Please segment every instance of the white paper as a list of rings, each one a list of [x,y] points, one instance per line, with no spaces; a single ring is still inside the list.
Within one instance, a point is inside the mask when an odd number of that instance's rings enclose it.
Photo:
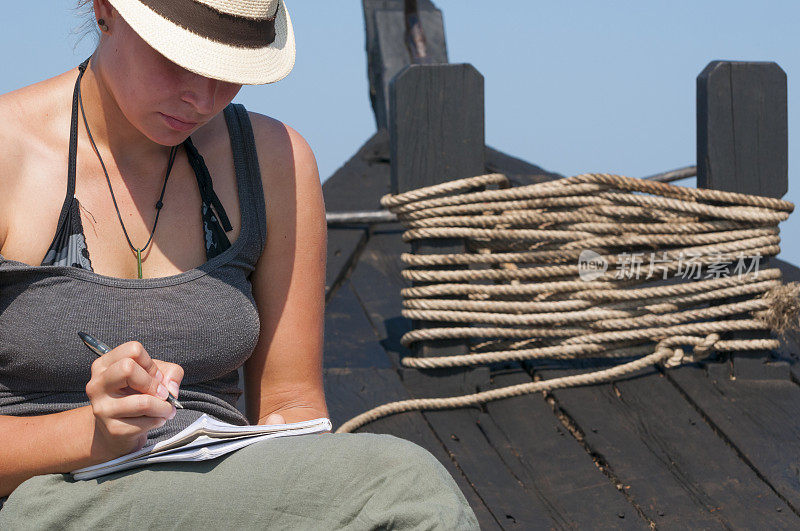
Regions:
[[[330,419],[322,418],[290,424],[237,426],[219,421],[204,414],[192,424],[172,437],[115,459],[71,472],[74,480],[90,479],[114,472],[152,463],[184,461],[198,461],[212,459],[265,439],[316,433],[332,430]]]

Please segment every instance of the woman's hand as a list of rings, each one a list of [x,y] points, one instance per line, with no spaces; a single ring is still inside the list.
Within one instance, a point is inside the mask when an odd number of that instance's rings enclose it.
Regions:
[[[143,448],[149,430],[162,426],[175,415],[176,410],[166,399],[169,390],[176,396],[184,373],[180,365],[152,359],[139,341],[129,341],[118,346],[94,361],[91,368],[91,378],[86,386],[86,393],[90,399],[95,421],[95,428],[91,453],[104,460],[114,458]]]
[[[268,415],[263,424],[268,425],[286,424],[284,417],[281,414],[277,413],[273,413]]]

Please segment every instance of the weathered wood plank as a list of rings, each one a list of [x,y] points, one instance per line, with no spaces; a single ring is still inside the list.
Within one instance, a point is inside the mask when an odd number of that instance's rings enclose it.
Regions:
[[[800,281],[800,267],[794,264],[785,261],[777,257],[776,257],[771,260],[771,266],[779,268],[782,274],[782,281],[786,283],[796,281]]]
[[[379,198],[389,192],[388,133],[384,131],[375,134],[340,168],[323,184],[323,192],[327,211],[341,211],[380,210]],[[370,229],[366,226],[361,226],[329,228],[327,245],[326,298],[330,297],[337,284],[343,280],[349,268],[357,257],[357,253],[366,241]]]
[[[611,383],[554,390],[552,394],[561,410],[571,419],[587,447],[602,460],[608,472],[622,484],[627,495],[656,525],[674,527],[743,528],[759,527],[765,521],[784,528],[800,525],[800,521],[789,506],[720,438],[704,419],[655,368],[640,374]],[[543,369],[536,371],[546,379],[597,368],[597,364],[587,359],[580,370]],[[715,403],[710,409],[719,411]]]
[[[455,410],[423,412],[424,416],[439,439],[455,459],[490,510],[504,527],[524,529],[535,527],[556,527],[548,509],[520,479],[515,470],[507,466],[481,430],[478,423],[480,412],[477,408],[463,408]],[[424,398],[440,396],[452,396],[467,388],[477,389],[476,382],[470,385],[473,373],[447,374],[442,376],[435,371],[421,371],[404,369],[401,373],[404,386],[412,397]],[[463,382],[456,381],[462,376]]]
[[[702,369],[692,366],[685,366],[666,372],[667,376],[696,407],[719,434],[757,473],[762,480],[771,486],[793,509],[795,513],[800,514],[800,420],[796,412],[800,409],[800,386],[790,381],[731,380],[723,374],[705,375]]]
[[[330,416],[335,428],[354,416],[364,411],[388,401],[407,399],[408,395],[394,369],[361,368],[353,369],[331,368],[324,371],[326,396]],[[414,442],[431,452],[447,469],[461,489],[476,514],[482,529],[499,529],[497,522],[478,495],[430,429],[420,413],[410,412],[396,415],[375,421],[356,431],[363,432],[390,434]]]
[[[777,349],[770,351],[759,351],[747,353],[738,353],[730,359],[732,369],[728,377],[734,377],[738,380],[748,379],[755,380],[783,380],[787,381],[793,378],[795,382],[800,382],[800,336],[799,332],[788,330],[784,339],[775,333],[752,334],[747,336],[771,337],[781,341],[781,346]],[[771,257],[769,261],[769,267],[776,267],[780,269],[782,274],[782,282],[786,283],[800,281],[800,268],[776,257]],[[739,336],[745,335],[739,332]]]
[[[479,423],[482,431],[504,461],[548,510],[550,516],[560,527],[581,529],[618,528],[638,529],[649,528],[649,522],[638,514],[635,508],[594,463],[591,456],[571,437],[568,431],[554,415],[551,406],[537,393],[487,403],[485,409],[488,413],[479,415]],[[527,372],[519,369],[492,372],[492,384],[485,389],[499,388],[532,381]]]
[[[325,368],[391,368],[392,365],[384,350],[379,344],[373,328],[367,319],[348,281],[345,281],[327,304],[325,310],[325,328],[323,364]]]
[[[345,278],[349,269],[357,259],[357,254],[366,242],[368,237],[368,228],[337,228],[328,230],[327,247],[326,281],[325,288],[326,299],[329,299],[335,290]]]
[[[399,359],[412,354],[400,342],[401,336],[411,329],[411,321],[401,316],[401,307],[400,290],[407,285],[401,276],[402,264],[399,257],[401,252],[397,243],[393,246],[388,242],[392,240],[400,241],[400,232],[375,231],[360,255],[360,259],[351,275],[351,284],[361,303],[379,339],[380,344],[386,351],[396,368],[400,367]]]
[[[352,157],[345,162],[340,168],[323,183],[323,192],[326,208],[328,212],[339,211],[380,210],[379,200],[384,195],[390,193],[389,141],[388,132],[381,129],[365,142]]]
[[[749,380],[772,381],[776,380],[791,381],[791,364],[789,359],[783,355],[780,348],[775,350],[765,351],[756,351],[740,353],[735,353],[732,359],[732,376],[738,380]],[[762,332],[748,334],[747,338],[769,338],[775,336],[766,332]]]

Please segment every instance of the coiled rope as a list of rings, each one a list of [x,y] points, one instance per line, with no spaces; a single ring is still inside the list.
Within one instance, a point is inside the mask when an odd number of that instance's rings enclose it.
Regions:
[[[668,368],[703,359],[713,352],[778,349],[778,339],[722,339],[724,332],[798,329],[800,283],[783,284],[779,268],[758,269],[759,257],[776,256],[780,250],[779,222],[787,219],[795,205],[779,199],[713,190],[687,188],[653,181],[606,174],[585,174],[540,184],[512,188],[504,174],[491,174],[452,181],[381,198],[381,205],[395,213],[404,226],[403,241],[439,238],[463,238],[467,252],[446,254],[402,254],[403,277],[415,285],[401,290],[404,317],[444,325],[409,331],[400,340],[406,348],[417,342],[459,338],[470,343],[470,354],[433,357],[403,357],[402,366],[426,369],[541,359],[608,358],[639,357],[611,368],[448,398],[409,399],[378,406],[344,423],[336,432],[349,432],[383,416],[406,411],[458,408],[534,392],[610,381],[659,363]],[[578,260],[588,251],[596,269],[581,267]],[[633,267],[640,253],[643,259],[635,276]]]

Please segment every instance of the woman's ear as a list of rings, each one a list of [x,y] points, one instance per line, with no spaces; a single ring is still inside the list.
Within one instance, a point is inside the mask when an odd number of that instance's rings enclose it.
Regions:
[[[94,0],[94,5],[93,3],[95,18],[99,27],[102,32],[108,32],[114,25],[115,20],[118,14],[117,11],[113,8],[108,0]]]

